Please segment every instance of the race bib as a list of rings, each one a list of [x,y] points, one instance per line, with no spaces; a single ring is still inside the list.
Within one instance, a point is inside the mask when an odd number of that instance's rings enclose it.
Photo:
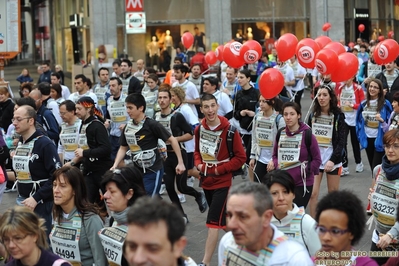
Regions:
[[[107,227],[100,230],[99,233],[104,250],[106,256],[108,261],[111,266],[119,266],[123,264],[121,264],[123,253],[123,246],[127,233],[127,226],[119,226],[117,227]]]
[[[278,149],[278,165],[280,169],[284,170],[285,169],[289,169],[298,166],[300,163],[299,159],[300,155],[300,151],[302,140],[302,135],[304,134],[297,134],[291,137],[288,137],[285,133],[285,131],[282,131],[281,134]]]
[[[312,132],[315,136],[317,140],[319,145],[325,147],[331,147],[332,145],[332,141],[334,117],[333,115],[329,116],[325,116],[323,115],[319,117],[313,117],[312,120]]]
[[[203,161],[207,163],[216,163],[218,162],[217,157],[219,150],[220,144],[222,140],[220,136],[223,131],[215,131],[207,130],[201,126],[200,135],[199,145],[200,147],[200,151]]]

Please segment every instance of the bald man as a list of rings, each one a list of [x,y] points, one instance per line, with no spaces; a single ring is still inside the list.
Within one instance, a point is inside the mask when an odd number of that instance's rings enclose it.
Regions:
[[[145,68],[144,61],[143,59],[138,59],[136,63],[137,65],[137,70],[133,75],[142,82],[144,78],[144,72]]]

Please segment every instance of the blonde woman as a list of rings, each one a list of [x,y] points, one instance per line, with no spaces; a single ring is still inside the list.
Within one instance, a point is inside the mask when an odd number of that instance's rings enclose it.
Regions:
[[[0,219],[0,239],[5,248],[8,262],[5,266],[30,265],[54,265],[67,266],[71,264],[52,253],[48,251],[48,247],[45,223],[44,219],[39,218],[35,213],[28,208],[23,206],[17,206],[6,211]]]

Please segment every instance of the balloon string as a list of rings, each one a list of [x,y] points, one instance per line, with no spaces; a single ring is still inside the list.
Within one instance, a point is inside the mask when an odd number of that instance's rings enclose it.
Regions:
[[[320,92],[320,91],[319,89],[315,96],[314,97],[311,104],[305,117],[305,119],[306,120],[302,121],[310,127],[311,126],[307,124],[307,122],[309,118],[311,110],[313,109],[314,103],[318,96]],[[324,79],[320,80],[323,82],[324,85]]]

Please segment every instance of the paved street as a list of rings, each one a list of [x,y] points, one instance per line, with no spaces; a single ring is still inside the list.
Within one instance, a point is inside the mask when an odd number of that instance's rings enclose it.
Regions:
[[[192,197],[186,195],[187,201],[183,206],[190,222],[189,223],[186,230],[186,235],[188,238],[188,245],[184,253],[193,258],[197,263],[201,262],[207,234],[207,230],[205,226],[206,213],[201,214],[195,201]],[[356,173],[352,150],[349,146],[350,175],[341,178],[341,183],[340,187],[354,191],[361,199],[364,205],[364,211],[366,207],[368,190],[371,182],[371,171],[368,165],[366,154],[362,150],[362,157],[365,168],[364,173]],[[36,66],[32,65],[28,60],[20,63],[15,63],[10,66],[5,68],[5,79],[10,82],[15,96],[19,98],[18,89],[19,84],[15,79],[21,72],[22,68],[28,68],[36,83],[38,77],[36,70]],[[4,194],[2,202],[0,206],[0,215],[8,208],[15,204],[16,192]],[[366,231],[366,233],[356,248],[362,251],[368,251],[371,244],[371,231]],[[304,118],[311,103],[309,91],[306,91],[302,100],[303,113]],[[327,186],[324,178],[321,187],[321,197],[327,192]],[[217,252],[214,253],[211,265],[217,265]],[[71,89],[71,79],[66,77],[66,85]],[[236,178],[233,183],[248,182],[240,178]],[[162,197],[168,201],[167,194]],[[196,182],[195,187],[198,187],[198,182]],[[223,235],[220,232],[220,237]]]

